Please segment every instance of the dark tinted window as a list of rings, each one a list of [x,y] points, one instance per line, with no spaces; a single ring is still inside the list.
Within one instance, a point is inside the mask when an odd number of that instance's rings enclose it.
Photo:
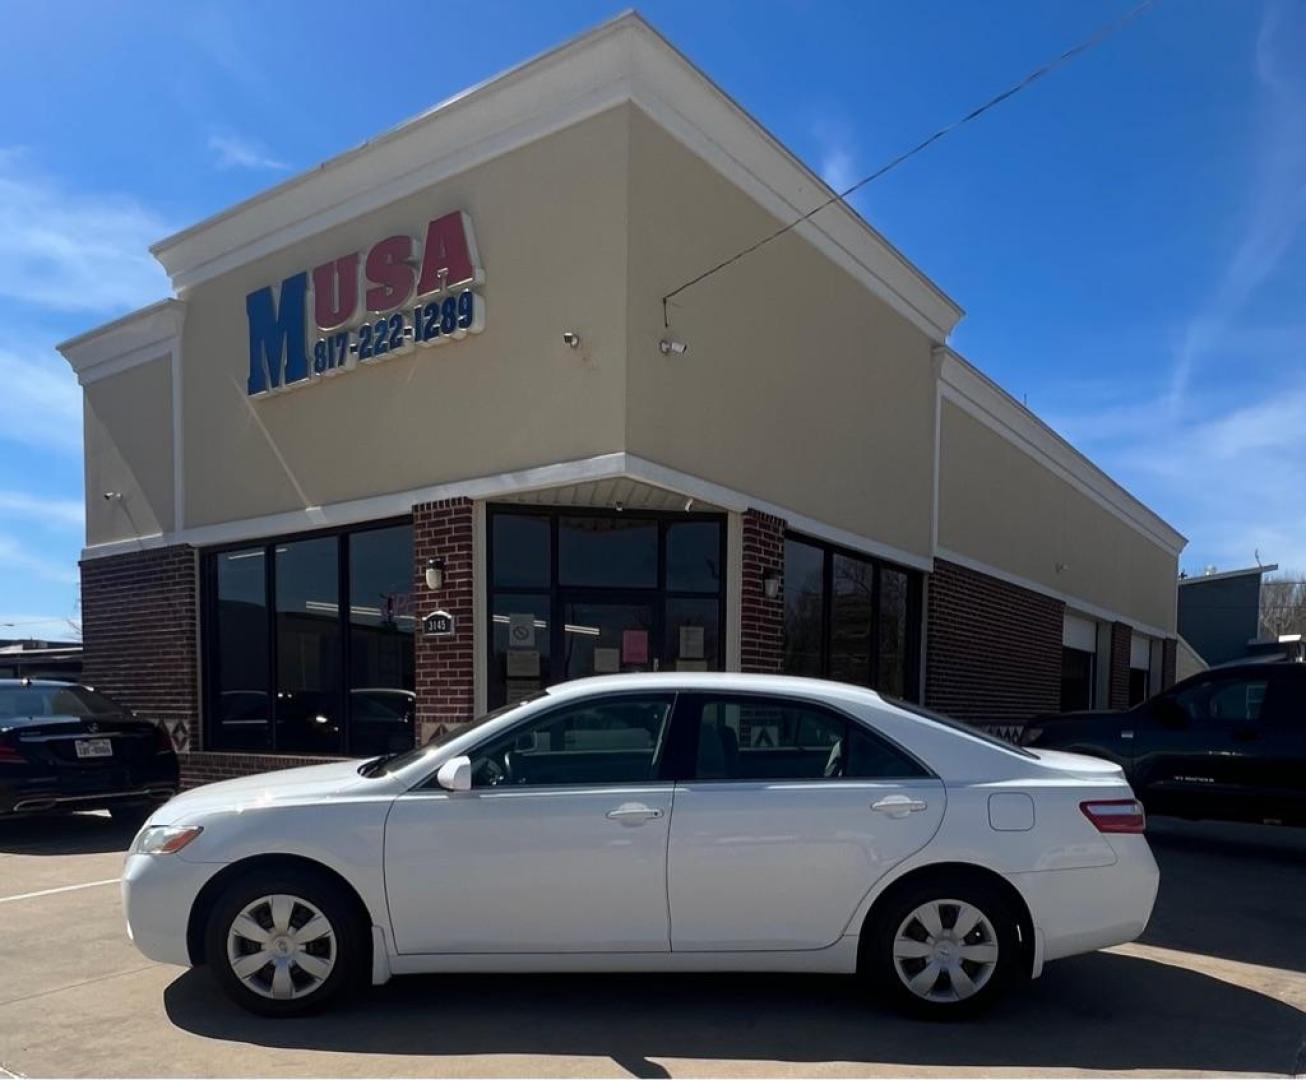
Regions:
[[[551,525],[549,517],[535,515],[521,515],[497,513],[494,517],[492,529],[493,537],[492,562],[494,570],[494,585],[501,587],[549,587],[551,578]]]
[[[266,555],[263,547],[219,554],[216,558],[216,640],[209,677],[214,690],[215,744],[221,749],[266,749],[271,747],[271,715],[269,629],[266,596]]]
[[[663,655],[671,661],[668,666],[681,671],[716,670],[722,667],[719,656],[720,630],[720,601],[715,598],[672,597],[665,601],[665,644]]]
[[[908,573],[883,565],[880,570],[878,625],[878,691],[896,697],[903,697],[906,693],[906,669],[909,662],[909,595],[910,581]]]
[[[721,531],[717,522],[701,521],[671,524],[666,531],[666,554],[665,588],[673,592],[702,592],[713,593],[719,590],[721,578]]]
[[[871,563],[836,553],[833,557],[831,607],[829,677],[835,680],[869,686],[872,679],[871,649],[874,606],[874,567]]]
[[[857,778],[876,779],[921,777],[927,774],[917,763],[871,732],[843,715],[815,706],[779,699],[744,696],[703,699],[699,719],[695,779],[755,781]]]
[[[562,585],[575,586],[643,587],[652,588],[658,585],[658,527],[656,522],[622,515],[561,517],[559,521],[559,580]]]
[[[824,554],[821,549],[795,540],[787,540],[785,544],[784,577],[784,639],[783,670],[788,674],[819,676],[822,672],[822,643],[824,580],[823,576]]]
[[[644,782],[656,779],[659,753],[672,704],[672,695],[622,695],[569,705],[545,713],[472,754],[474,787],[611,784]]]
[[[411,525],[357,532],[349,537],[350,719],[348,746],[352,754],[368,756],[404,749],[413,746],[415,710],[414,647],[415,618],[412,599],[414,572]]]
[[[337,754],[343,749],[338,539],[332,536],[278,544],[275,549],[276,614],[278,699],[276,705],[277,726],[276,743],[278,749]]]
[[[85,717],[122,715],[125,711],[105,696],[81,686],[30,686],[0,687],[0,718],[58,716]]]
[[[1174,694],[1174,701],[1187,717],[1190,723],[1196,726],[1209,726],[1214,723],[1223,725],[1259,721],[1269,685],[1268,674],[1260,677],[1243,676],[1203,680]]]
[[[1095,657],[1093,653],[1064,646],[1062,650],[1061,711],[1073,711],[1086,710],[1092,708]]]

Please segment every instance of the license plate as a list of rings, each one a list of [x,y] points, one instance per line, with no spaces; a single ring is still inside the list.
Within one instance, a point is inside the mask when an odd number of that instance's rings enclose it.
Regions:
[[[78,739],[75,743],[76,754],[78,758],[98,758],[111,757],[113,752],[111,740],[107,738],[93,738],[89,739]]]

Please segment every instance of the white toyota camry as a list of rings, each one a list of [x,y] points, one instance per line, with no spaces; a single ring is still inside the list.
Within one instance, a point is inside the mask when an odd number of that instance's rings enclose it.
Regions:
[[[1159,874],[1143,834],[1143,812],[1118,767],[1095,758],[1018,748],[857,687],[797,678],[715,674],[605,676],[565,684],[496,712],[449,738],[390,758],[332,763],[213,784],[179,796],[159,809],[136,837],[125,866],[123,893],[130,935],[146,957],[174,964],[206,964],[236,1002],[263,1014],[286,1015],[320,1007],[353,983],[415,972],[618,971],[793,971],[861,974],[902,1005],[938,1015],[962,1013],[986,1002],[1015,980],[1039,976],[1046,961],[1132,940],[1143,931],[1152,910]]]

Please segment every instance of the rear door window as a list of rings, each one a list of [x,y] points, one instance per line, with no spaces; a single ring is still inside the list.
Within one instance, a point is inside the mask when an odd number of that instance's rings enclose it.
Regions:
[[[929,775],[923,767],[892,744],[842,713],[809,703],[760,695],[721,696],[705,694],[694,699],[697,710],[697,741],[692,779],[749,781],[916,778]]]

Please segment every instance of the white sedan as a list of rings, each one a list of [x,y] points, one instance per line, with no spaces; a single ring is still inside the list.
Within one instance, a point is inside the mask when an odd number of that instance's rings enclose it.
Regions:
[[[1159,875],[1145,838],[1143,812],[1117,766],[1068,753],[1024,750],[857,687],[797,678],[717,674],[603,676],[556,686],[420,749],[366,762],[338,762],[212,784],[181,795],[159,809],[139,833],[126,860],[123,890],[129,933],[146,957],[173,964],[207,964],[233,999],[258,1013],[284,1016],[320,1007],[353,983],[418,972],[789,971],[862,974],[901,1005],[938,1016],[970,1011],[1016,980],[1039,976],[1046,961],[1132,940],[1144,930],[1153,906]]]

